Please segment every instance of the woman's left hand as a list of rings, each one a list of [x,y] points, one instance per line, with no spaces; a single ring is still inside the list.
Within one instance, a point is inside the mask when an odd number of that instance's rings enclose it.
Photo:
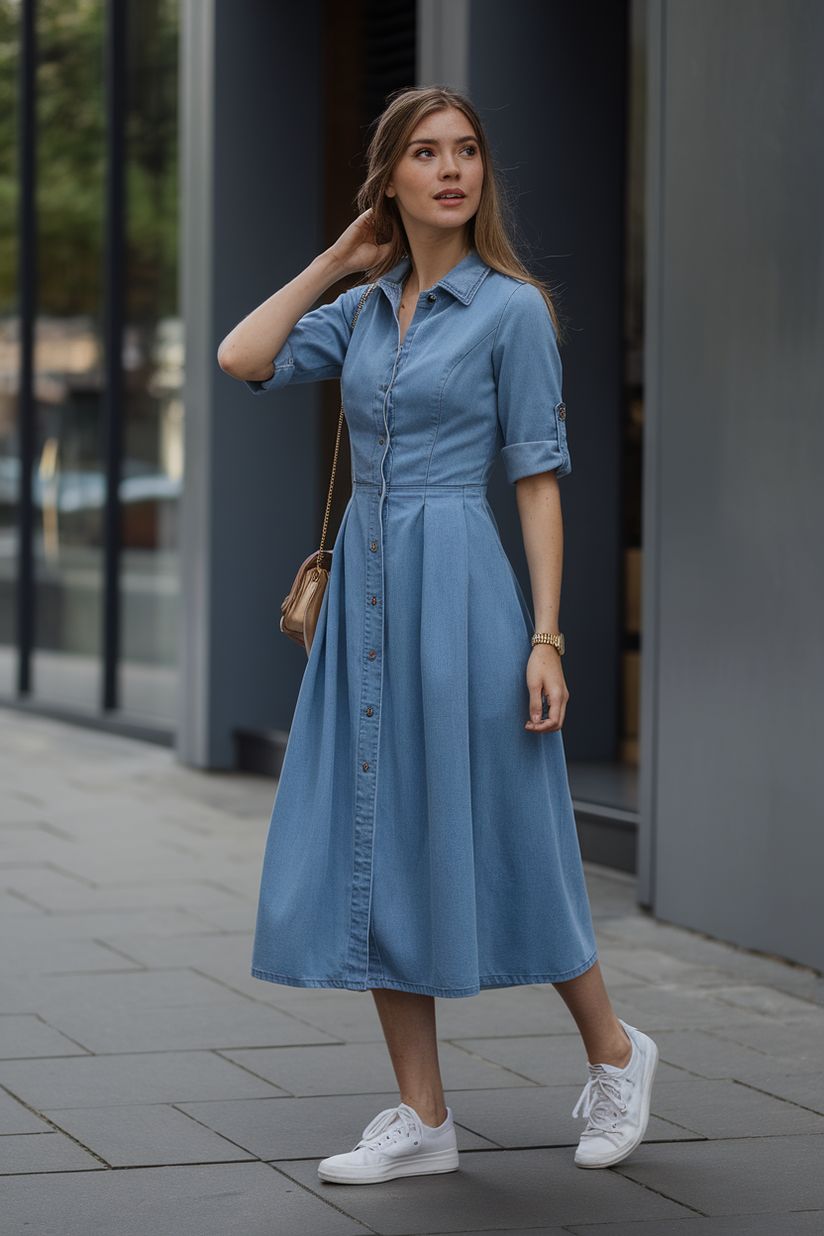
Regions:
[[[529,691],[529,719],[524,728],[537,733],[560,730],[563,724],[569,693],[566,686],[559,653],[551,645],[537,644],[533,649],[527,665],[526,678]],[[543,706],[542,696],[546,696],[549,716],[542,720]]]

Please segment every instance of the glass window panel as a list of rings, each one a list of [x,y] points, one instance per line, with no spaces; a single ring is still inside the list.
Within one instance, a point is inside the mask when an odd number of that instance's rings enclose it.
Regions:
[[[127,297],[124,348],[125,423],[122,497],[121,632],[120,698],[123,711],[150,720],[169,722],[175,718],[177,697],[177,627],[179,584],[178,543],[178,507],[183,474],[183,326],[178,314],[177,279],[178,184],[177,179],[177,116],[178,0],[128,0],[126,178],[127,206]]]
[[[103,66],[104,6],[102,0],[38,0],[37,151],[38,306],[35,353],[36,443],[35,507],[35,617],[34,694],[41,699],[76,707],[100,707],[103,503],[105,499],[105,475],[101,456],[102,346],[100,321],[105,177]]]
[[[19,25],[19,5],[13,0],[0,0],[0,695],[12,696],[15,686],[16,662],[15,648],[16,570],[17,546],[15,511],[18,493],[19,461],[16,418],[19,363],[17,300],[17,248],[16,101]]]

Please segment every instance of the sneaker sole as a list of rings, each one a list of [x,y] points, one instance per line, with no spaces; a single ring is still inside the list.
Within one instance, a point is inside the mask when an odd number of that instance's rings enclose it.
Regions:
[[[459,1158],[457,1150],[449,1150],[417,1156],[407,1162],[399,1161],[386,1165],[379,1169],[345,1167],[326,1169],[317,1168],[319,1177],[326,1182],[341,1184],[373,1184],[401,1177],[452,1172],[459,1169]]]
[[[613,1155],[603,1156],[596,1161],[580,1161],[576,1153],[574,1162],[576,1166],[585,1169],[599,1169],[614,1166],[631,1155],[643,1140],[649,1123],[652,1086],[657,1071],[659,1052],[656,1044],[650,1039],[652,1049],[650,1053],[645,1072],[645,1078],[646,1096],[639,1130],[634,1140],[627,1146],[616,1150]]]

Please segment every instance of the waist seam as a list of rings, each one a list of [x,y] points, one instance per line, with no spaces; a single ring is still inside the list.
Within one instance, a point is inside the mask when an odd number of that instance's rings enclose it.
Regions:
[[[487,491],[488,485],[481,483],[460,485],[414,484],[409,485],[390,483],[385,486],[385,492],[396,490],[421,491],[434,490],[446,490],[463,491],[470,490]],[[368,489],[380,492],[383,486],[370,482],[352,481],[353,491],[357,489]]]

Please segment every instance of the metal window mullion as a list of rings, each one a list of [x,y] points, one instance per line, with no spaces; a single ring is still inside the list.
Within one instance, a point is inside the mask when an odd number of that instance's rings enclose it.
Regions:
[[[23,697],[31,692],[31,662],[35,621],[33,539],[34,533],[33,478],[35,442],[34,345],[37,280],[36,192],[36,0],[23,0],[20,13],[19,101],[18,126],[19,158],[19,322],[20,360],[18,402],[18,436],[20,469],[17,511],[18,557],[16,608],[18,665],[17,670],[17,692]]]
[[[106,211],[103,314],[104,366],[103,422],[106,499],[104,512],[103,651],[102,708],[108,712],[118,707],[118,670],[120,647],[120,586],[121,516],[120,488],[124,414],[122,356],[125,278],[125,68],[126,0],[107,0],[105,60],[106,150]]]

